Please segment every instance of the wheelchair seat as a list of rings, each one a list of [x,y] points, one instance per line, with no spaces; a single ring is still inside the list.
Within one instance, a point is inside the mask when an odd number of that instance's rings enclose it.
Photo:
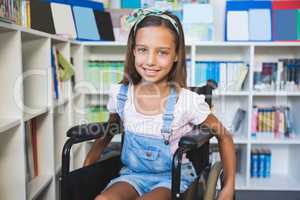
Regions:
[[[191,133],[181,138],[179,142],[179,146],[173,157],[172,174],[172,200],[193,200],[197,199],[212,200],[216,197],[216,190],[217,180],[222,177],[222,166],[221,162],[216,162],[213,166],[209,161],[209,141],[213,136],[209,127],[202,125],[194,127]],[[92,200],[104,189],[111,179],[117,177],[122,165],[120,158],[120,152],[121,146],[119,143],[119,148],[114,148],[113,151],[108,151],[107,149],[112,149],[112,146],[108,147],[105,152],[114,152],[113,154],[109,153],[105,153],[101,160],[89,166],[70,171],[70,153],[72,145],[82,142],[102,137],[104,133],[102,130],[107,130],[109,123],[91,123],[73,127],[66,132],[69,138],[64,145],[62,155],[62,172],[60,180],[60,190],[61,200]],[[187,157],[193,164],[197,174],[197,179],[184,193],[180,193],[180,181],[181,163],[182,157],[185,152]],[[190,89],[198,93],[205,95],[207,103],[211,106],[211,98],[213,87],[207,85],[200,88],[195,87]],[[120,134],[121,128],[116,130],[113,134]]]

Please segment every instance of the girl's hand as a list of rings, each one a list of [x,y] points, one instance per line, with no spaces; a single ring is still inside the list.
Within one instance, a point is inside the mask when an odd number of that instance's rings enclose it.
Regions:
[[[232,188],[226,187],[228,188],[224,187],[221,191],[218,196],[218,200],[233,200],[234,194],[234,190]]]

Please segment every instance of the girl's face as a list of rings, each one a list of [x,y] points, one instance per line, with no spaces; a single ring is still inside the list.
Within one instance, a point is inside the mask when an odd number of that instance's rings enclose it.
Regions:
[[[154,83],[159,83],[167,81],[167,77],[172,68],[175,61],[177,61],[176,48],[175,39],[170,30],[163,26],[150,26],[148,27],[140,28],[136,34],[135,43],[135,47],[133,51],[135,58],[135,68],[142,78],[143,81]]]

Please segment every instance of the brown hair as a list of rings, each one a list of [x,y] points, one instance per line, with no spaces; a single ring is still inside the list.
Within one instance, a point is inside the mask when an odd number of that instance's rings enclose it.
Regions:
[[[174,26],[168,20],[161,17],[151,15],[146,17],[136,26],[136,30],[134,32],[134,26],[131,28],[128,39],[127,44],[126,58],[125,61],[124,75],[121,83],[128,85],[131,81],[135,85],[141,81],[141,77],[136,70],[135,65],[135,60],[134,56],[133,51],[135,47],[135,39],[138,29],[145,27],[152,26],[163,26],[169,29],[172,33],[175,39],[176,47],[177,61],[173,65],[172,69],[168,75],[168,81],[172,84],[176,84],[181,87],[186,87],[186,78],[187,74],[186,69],[185,46],[184,35],[181,23],[177,17],[169,12],[165,11],[164,14],[166,14],[175,20],[178,27],[179,32],[177,32]]]

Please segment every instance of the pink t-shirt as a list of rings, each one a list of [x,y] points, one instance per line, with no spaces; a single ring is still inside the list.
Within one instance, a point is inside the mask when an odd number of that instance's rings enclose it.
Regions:
[[[173,154],[178,147],[179,139],[184,135],[191,131],[194,125],[201,124],[207,117],[211,112],[209,105],[205,101],[205,95],[200,95],[187,89],[182,88],[179,94],[174,110],[174,119],[171,126],[173,134],[170,139],[171,150]],[[129,85],[128,93],[127,96],[128,98],[125,104],[124,113],[124,128],[134,133],[149,137],[158,138],[163,138],[160,131],[162,127],[163,123],[163,114],[151,115],[146,115],[138,112],[135,107],[133,99],[133,85]],[[110,90],[109,98],[108,102],[107,107],[110,113],[117,113],[117,96],[119,92],[121,84],[112,84]]]

